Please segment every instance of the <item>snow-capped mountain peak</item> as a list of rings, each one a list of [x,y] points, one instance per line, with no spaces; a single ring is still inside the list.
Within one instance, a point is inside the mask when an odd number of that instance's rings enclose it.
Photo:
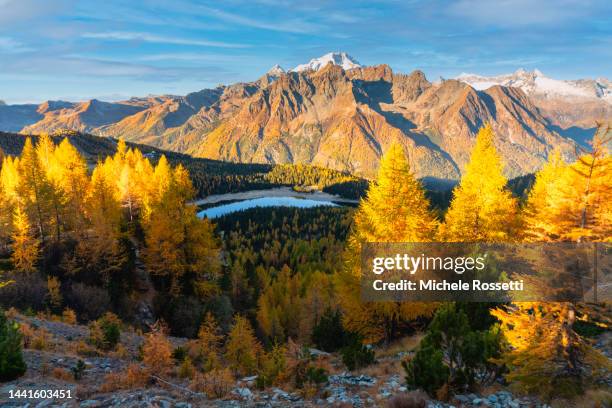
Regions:
[[[274,66],[267,71],[267,74],[275,76],[279,76],[285,73],[285,71],[279,64],[275,64]]]
[[[475,74],[462,73],[457,79],[470,85],[478,90],[484,90],[496,85],[516,87],[522,89],[526,94],[531,95],[548,98],[559,98],[574,97],[592,99],[602,99],[607,102],[612,104],[612,85],[610,81],[604,78],[595,79],[559,80],[548,77],[537,69],[530,71],[521,68],[513,73],[488,77]]]
[[[312,70],[316,71],[324,67],[330,63],[340,66],[345,70],[362,67],[359,62],[345,52],[332,52],[317,58],[311,59],[308,63],[299,65],[290,71],[299,72],[307,70]]]

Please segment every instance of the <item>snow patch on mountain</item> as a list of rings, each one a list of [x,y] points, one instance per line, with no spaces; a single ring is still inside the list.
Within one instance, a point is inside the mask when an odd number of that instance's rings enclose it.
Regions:
[[[267,74],[274,76],[279,76],[285,73],[285,71],[280,65],[276,64],[274,66],[267,71]]]
[[[345,70],[362,67],[359,62],[345,52],[332,52],[317,58],[311,59],[308,63],[299,65],[292,69],[293,72],[299,72],[308,70],[312,70],[316,71],[324,67],[330,63],[340,66]]]
[[[484,90],[496,85],[516,87],[522,89],[527,95],[543,96],[547,98],[564,97],[573,97],[593,99],[602,99],[612,104],[612,83],[608,80],[604,78],[593,79],[563,80],[554,79],[546,76],[540,71],[536,69],[530,72],[523,69],[518,69],[515,73],[489,77],[473,74],[463,73],[457,77],[457,79],[470,85],[478,90]]]

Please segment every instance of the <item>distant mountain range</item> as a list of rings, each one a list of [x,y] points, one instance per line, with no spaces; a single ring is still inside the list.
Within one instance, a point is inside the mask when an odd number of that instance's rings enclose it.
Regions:
[[[486,77],[473,74],[461,74],[457,79],[466,83],[478,90],[483,90],[495,85],[519,88],[528,95],[538,109],[551,123],[551,128],[584,144],[584,142],[592,136],[594,124],[597,120],[610,120],[612,116],[612,82],[605,78],[592,79],[562,80],[553,79],[546,76],[539,70],[529,71],[520,69],[511,74],[490,77]]]
[[[104,136],[122,137],[127,140],[203,157],[230,161],[271,163],[302,162],[354,172],[368,177],[374,175],[380,156],[393,141],[399,141],[404,147],[418,176],[442,179],[457,179],[466,163],[478,129],[489,121],[497,132],[496,144],[505,160],[508,175],[513,177],[534,171],[542,164],[551,148],[559,148],[569,160],[575,156],[576,144],[570,137],[582,143],[591,135],[595,120],[612,118],[610,84],[607,79],[563,81],[548,78],[539,72],[518,71],[513,74],[494,77],[463,74],[456,78],[431,84],[419,70],[408,74],[395,73],[386,65],[364,67],[346,53],[330,53],[287,71],[276,65],[256,81],[207,89],[182,96],[165,95],[131,99],[114,103],[95,100],[80,102],[49,101],[42,104],[10,105],[0,104],[0,130],[30,133],[51,132],[66,128]]]

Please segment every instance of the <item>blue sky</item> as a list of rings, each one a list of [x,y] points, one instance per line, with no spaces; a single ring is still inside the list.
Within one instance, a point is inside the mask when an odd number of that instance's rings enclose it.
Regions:
[[[211,1],[173,0],[169,1],[61,0],[0,0],[0,99],[10,103],[37,102],[49,99],[81,100],[93,97],[104,100],[117,100],[129,97],[163,93],[182,94],[223,83],[254,80],[276,63],[289,68],[331,51],[346,51],[364,65],[387,63],[396,71],[423,70],[430,80],[454,77],[464,71],[488,75],[510,72],[522,67],[529,69],[538,68],[549,76],[566,79],[586,77],[612,77],[612,2],[605,0],[487,0],[316,1],[253,0],[244,2],[231,0]]]

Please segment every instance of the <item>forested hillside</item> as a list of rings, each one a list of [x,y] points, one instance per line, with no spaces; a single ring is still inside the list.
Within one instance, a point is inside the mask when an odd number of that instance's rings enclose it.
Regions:
[[[265,189],[279,186],[312,187],[348,198],[359,198],[365,191],[367,184],[364,180],[344,172],[306,165],[277,165],[236,163],[197,158],[183,154],[166,151],[152,147],[128,142],[127,146],[138,149],[154,165],[163,154],[172,165],[180,164],[188,170],[196,191],[196,197],[257,189]],[[114,139],[89,135],[72,131],[63,131],[52,134],[50,139],[57,145],[65,138],[82,154],[90,167],[107,156],[115,154],[118,141]],[[0,147],[7,155],[20,155],[27,137],[19,134],[0,132]],[[38,136],[28,136],[36,143]]]
[[[432,399],[447,401],[498,384],[541,401],[578,398],[586,392],[604,392],[611,379],[611,362],[593,339],[610,332],[610,306],[561,303],[510,303],[366,302],[361,296],[361,248],[370,242],[611,242],[612,216],[610,130],[602,126],[592,143],[592,152],[566,164],[559,153],[552,154],[529,190],[530,180],[520,180],[521,199],[509,189],[491,126],[480,130],[465,173],[447,205],[434,204],[414,174],[401,144],[392,145],[382,159],[377,178],[370,182],[357,208],[339,207],[254,209],[211,220],[196,217],[195,190],[186,165],[118,141],[111,153],[90,163],[67,138],[57,144],[48,136],[25,140],[20,153],[3,154],[0,183],[0,266],[6,286],[0,288],[0,304],[25,323],[18,327],[0,318],[0,327],[11,333],[10,364],[0,367],[0,372],[8,381],[20,378],[26,368],[21,349],[60,352],[41,322],[52,320],[88,325],[88,334],[73,344],[65,335],[60,342],[76,359],[103,356],[121,361],[114,372],[88,382],[91,395],[170,383],[211,399],[228,396],[237,380],[248,376],[254,389],[291,388],[301,400],[324,401],[338,391],[326,385],[333,381],[371,382],[371,376],[355,380],[340,372],[350,370],[404,377],[405,389],[422,389]],[[320,185],[357,181],[351,175],[311,167],[277,166],[261,176],[271,184]],[[74,375],[57,371],[54,377],[78,383],[90,368],[75,362]],[[30,326],[26,316],[38,315],[36,325]],[[46,376],[44,368],[36,368],[37,375]]]

